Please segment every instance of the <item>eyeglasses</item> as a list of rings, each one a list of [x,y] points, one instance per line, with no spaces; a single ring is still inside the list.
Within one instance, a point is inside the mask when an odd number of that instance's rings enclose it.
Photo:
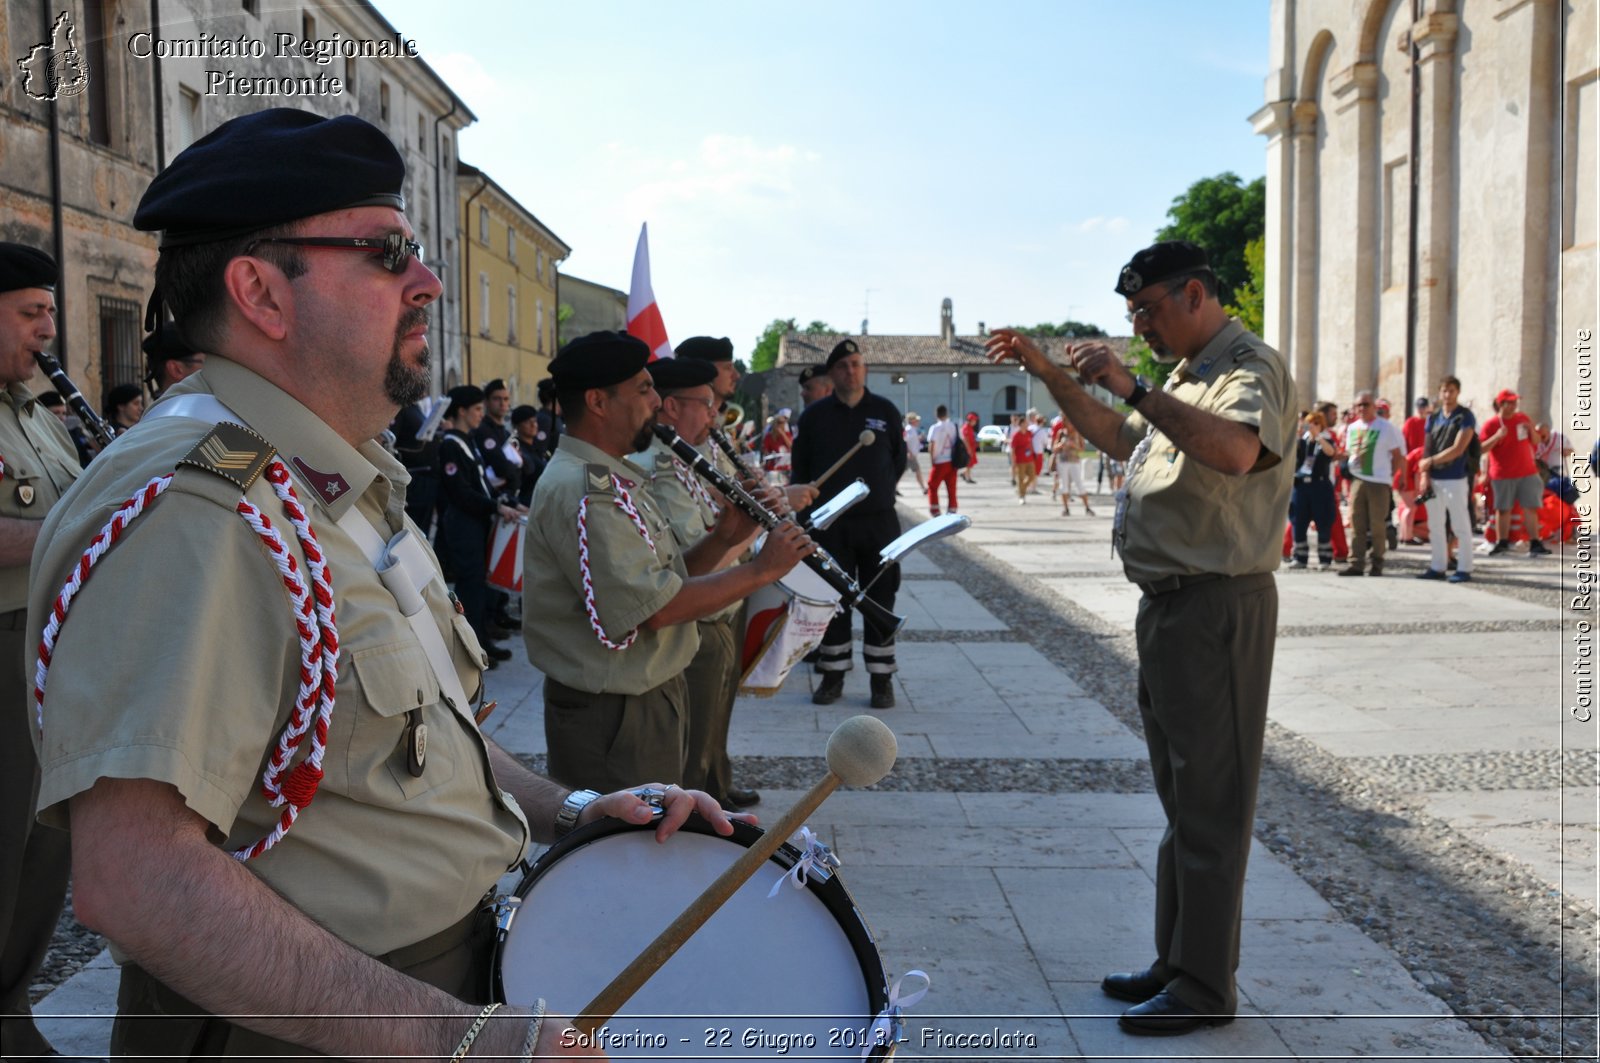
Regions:
[[[1155,299],[1126,313],[1124,318],[1130,323],[1142,323],[1148,321],[1156,306],[1164,300],[1183,290],[1186,286],[1187,280],[1168,285],[1165,292]]]
[[[714,398],[695,398],[684,395],[673,394],[665,396],[667,399],[691,405],[704,405],[708,410],[716,411],[718,404]]]
[[[422,245],[414,240],[408,239],[401,232],[392,232],[381,238],[295,237],[263,238],[252,241],[245,249],[245,254],[250,254],[258,245],[270,243],[329,249],[345,249],[362,251],[373,254],[381,254],[383,267],[392,273],[403,274],[413,258],[422,259],[425,253]]]

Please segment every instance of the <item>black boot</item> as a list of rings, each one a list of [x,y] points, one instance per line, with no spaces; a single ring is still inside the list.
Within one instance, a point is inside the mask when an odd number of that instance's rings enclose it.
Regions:
[[[839,671],[822,672],[822,679],[812,695],[813,703],[819,705],[828,705],[834,703],[842,696],[844,681],[844,673]]]
[[[870,677],[871,689],[870,707],[874,709],[889,709],[895,707],[895,697],[893,687],[892,675],[886,674],[875,674]]]

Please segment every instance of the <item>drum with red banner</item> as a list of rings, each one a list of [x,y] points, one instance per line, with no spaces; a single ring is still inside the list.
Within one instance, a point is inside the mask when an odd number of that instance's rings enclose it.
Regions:
[[[521,594],[523,581],[523,539],[527,521],[525,515],[509,521],[497,516],[494,521],[489,541],[487,582],[489,586],[511,593]]]

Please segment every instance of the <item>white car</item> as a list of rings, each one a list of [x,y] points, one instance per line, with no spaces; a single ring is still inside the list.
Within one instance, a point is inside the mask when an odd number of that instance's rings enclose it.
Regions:
[[[976,436],[980,449],[991,450],[998,450],[1003,448],[1008,439],[1008,433],[1005,427],[998,425],[987,425],[978,429]]]

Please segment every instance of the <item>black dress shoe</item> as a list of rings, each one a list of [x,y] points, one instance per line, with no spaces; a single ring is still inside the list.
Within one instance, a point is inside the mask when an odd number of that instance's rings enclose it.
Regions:
[[[751,789],[730,788],[726,794],[725,805],[738,809],[754,806],[760,802],[760,795],[758,791]]]
[[[511,659],[512,653],[510,649],[490,643],[485,648],[485,652],[491,661],[505,661]]]
[[[1106,995],[1119,999],[1136,1003],[1141,1003],[1152,998],[1164,989],[1166,982],[1152,975],[1148,968],[1144,971],[1135,973],[1115,973],[1107,975],[1102,981],[1101,988]]]
[[[1119,1019],[1119,1026],[1128,1033],[1143,1036],[1174,1036],[1188,1033],[1203,1027],[1228,1024],[1233,1020],[1233,1016],[1202,1013],[1184,1003],[1166,990],[1162,990],[1153,997],[1125,1011]]]
[[[501,611],[494,616],[493,621],[496,625],[511,631],[520,630],[522,626],[521,620],[512,616],[505,611]]]
[[[841,697],[843,692],[844,676],[843,672],[827,672],[822,674],[821,681],[812,696],[813,703],[819,705],[828,705],[833,703]]]
[[[871,693],[869,705],[873,709],[889,709],[896,706],[891,675],[873,675],[871,679]]]

